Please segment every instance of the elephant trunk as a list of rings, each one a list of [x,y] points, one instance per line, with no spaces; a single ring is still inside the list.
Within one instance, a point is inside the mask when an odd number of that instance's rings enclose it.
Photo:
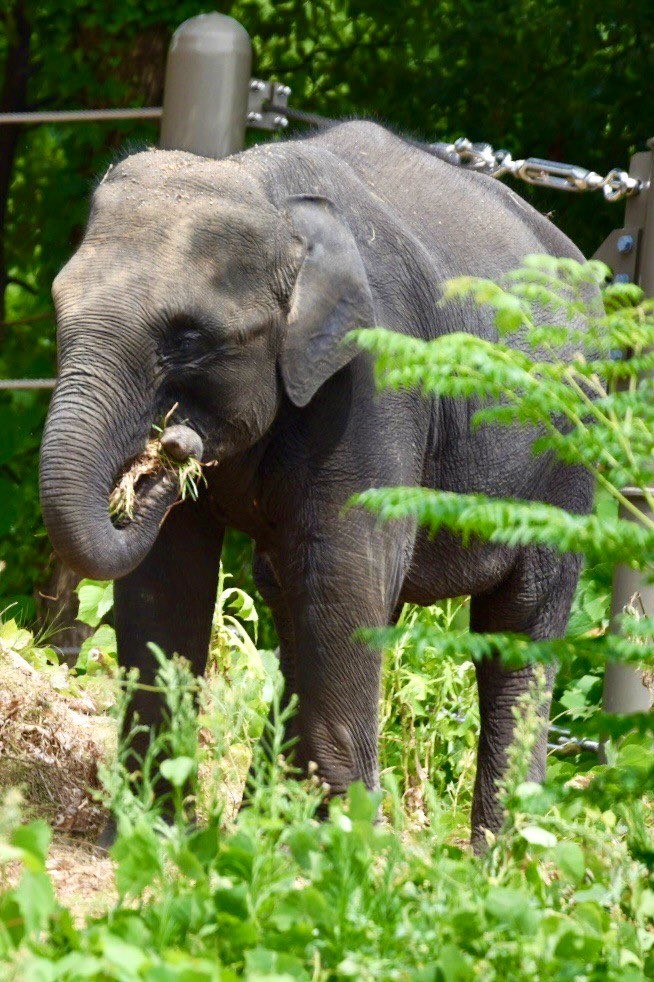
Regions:
[[[137,414],[130,405],[123,388],[98,372],[78,368],[62,374],[53,397],[43,437],[40,467],[40,492],[44,520],[55,549],[62,559],[80,574],[97,579],[114,579],[122,577],[139,565],[153,545],[168,509],[176,499],[177,489],[167,474],[148,477],[139,489],[138,510],[133,520],[121,529],[112,523],[109,511],[109,497],[114,484],[126,465],[143,451],[150,432],[152,408],[143,391],[127,390],[143,399],[143,410]]]

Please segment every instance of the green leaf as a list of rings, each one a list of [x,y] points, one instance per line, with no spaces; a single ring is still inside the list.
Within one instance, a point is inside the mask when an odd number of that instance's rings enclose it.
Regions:
[[[466,982],[475,978],[475,974],[466,955],[457,947],[451,944],[446,944],[441,948],[437,962],[435,963],[441,974],[443,982]]]
[[[522,890],[504,887],[491,887],[487,894],[485,904],[487,915],[494,921],[511,925],[520,932],[527,933],[533,930],[535,922],[535,915],[529,894]]]
[[[293,982],[293,980],[309,980],[310,976],[299,959],[292,955],[263,948],[253,948],[245,953],[246,975],[248,982]]]
[[[85,640],[81,646],[75,667],[78,672],[84,672],[91,674],[98,671],[115,669],[118,657],[116,632],[109,624],[101,624],[90,638]]]
[[[26,853],[32,856],[43,869],[47,857],[52,835],[51,828],[42,820],[37,820],[28,824],[17,827],[11,835],[11,844],[21,849]]]
[[[26,934],[36,934],[44,929],[51,915],[55,911],[57,904],[52,884],[50,878],[46,872],[34,872],[26,870],[23,874],[14,894],[15,899],[21,912],[24,922]]]
[[[96,627],[113,606],[113,581],[100,581],[88,579],[82,579],[76,589],[79,601],[78,619],[92,627]]]
[[[236,587],[232,587],[225,590],[220,598],[223,608],[230,607],[236,614],[240,620],[248,622],[258,622],[258,614],[252,597],[244,591]]]
[[[575,883],[579,883],[584,878],[586,866],[584,853],[580,846],[574,842],[561,842],[556,846],[555,853],[555,861],[559,869],[570,879]]]
[[[349,806],[348,813],[351,820],[367,822],[369,823],[373,821],[377,812],[381,798],[381,794],[369,791],[362,782],[358,781],[349,786],[348,793],[348,802]]]
[[[119,977],[132,978],[138,978],[149,960],[142,950],[107,931],[103,931],[101,937],[101,947],[108,966],[117,971]]]
[[[117,862],[116,877],[116,885],[121,897],[129,895],[138,896],[158,876],[163,872],[162,860],[159,842],[152,828],[142,821],[137,825],[119,836],[111,851],[112,858]]]
[[[180,757],[166,759],[161,763],[160,770],[161,775],[176,787],[182,787],[185,783],[195,771],[196,767],[196,763],[192,758],[185,756],[178,756]]]
[[[530,844],[539,846],[545,848],[553,848],[557,843],[556,837],[550,832],[538,826],[527,826],[520,831],[520,835]]]

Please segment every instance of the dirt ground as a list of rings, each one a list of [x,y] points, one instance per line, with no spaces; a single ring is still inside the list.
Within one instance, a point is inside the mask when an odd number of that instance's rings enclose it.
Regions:
[[[70,909],[80,921],[88,916],[99,916],[109,908],[117,899],[114,881],[114,865],[106,852],[81,839],[67,839],[63,837],[55,837],[50,850],[50,855],[46,865],[59,900],[65,906]]]
[[[116,749],[116,726],[108,711],[113,701],[112,683],[107,677],[91,680],[80,689],[64,665],[41,673],[17,654],[3,652],[0,658],[0,797],[10,787],[19,787],[23,797],[22,808],[25,819],[42,817],[52,825],[54,834],[47,866],[60,901],[72,910],[76,917],[99,914],[116,899],[112,862],[107,853],[93,844],[107,816],[93,794],[100,789],[98,766]],[[0,887],[6,887],[18,878],[20,871],[17,863],[0,870]]]
[[[99,767],[117,754],[117,728],[110,711],[116,699],[117,682],[104,672],[84,679],[83,687],[65,665],[37,669],[0,641],[0,831],[2,822],[2,798],[9,789],[18,788],[22,794],[21,815],[27,820],[42,818],[52,826],[53,836],[47,866],[59,899],[79,919],[100,914],[116,901],[113,863],[106,851],[95,844],[108,816],[97,797],[101,789]],[[250,757],[241,744],[231,748],[222,760],[202,765],[204,785],[214,787],[218,780],[229,818],[238,813]],[[20,863],[0,866],[0,891],[16,883],[21,874]]]

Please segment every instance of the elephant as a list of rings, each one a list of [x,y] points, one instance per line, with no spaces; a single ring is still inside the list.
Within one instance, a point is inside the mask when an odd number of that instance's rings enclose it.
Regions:
[[[473,401],[423,396],[413,391],[377,391],[371,357],[347,339],[355,328],[381,326],[427,340],[456,329],[494,340],[497,331],[487,308],[439,304],[445,279],[465,274],[497,278],[534,253],[582,259],[567,237],[508,187],[482,173],[455,166],[436,150],[406,140],[374,122],[353,120],[298,138],[258,145],[220,161],[171,150],[142,150],[112,166],[94,190],[83,242],[52,284],[58,325],[59,376],[44,431],[40,467],[41,506],[51,541],[63,560],[85,576],[115,580],[115,622],[121,663],[139,668],[143,682],[152,682],[154,668],[147,642],[182,654],[200,674],[206,661],[224,530],[234,527],[253,539],[255,582],[274,615],[287,694],[297,694],[295,763],[315,766],[332,794],[341,794],[354,780],[378,788],[378,710],[381,654],[363,641],[357,629],[391,624],[404,603],[426,604],[470,594],[472,631],[516,631],[539,640],[564,634],[580,567],[580,557],[540,548],[462,541],[450,531],[430,536],[409,521],[383,524],[362,508],[343,508],[354,494],[376,486],[405,485],[548,502],[579,514],[591,508],[593,487],[587,472],[532,452],[533,435],[526,428],[472,427]],[[476,665],[481,722],[472,813],[472,842],[478,849],[503,824],[497,785],[505,770],[517,699],[531,688],[532,668],[509,670],[490,657]],[[107,503],[118,474],[143,451],[152,427],[173,406],[176,433],[169,446],[182,460],[192,447],[210,463],[199,499],[174,504],[179,491],[166,473],[142,479],[133,521],[112,522]],[[157,696],[140,691],[134,708],[148,727],[159,721]],[[543,779],[546,755],[546,722],[530,763],[530,780]]]

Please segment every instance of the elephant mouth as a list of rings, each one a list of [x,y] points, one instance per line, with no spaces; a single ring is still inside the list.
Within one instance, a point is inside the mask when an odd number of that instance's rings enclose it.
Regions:
[[[121,529],[143,516],[155,502],[163,497],[169,499],[166,511],[180,500],[197,499],[201,485],[207,482],[203,473],[201,459],[203,450],[201,438],[188,427],[178,425],[164,431],[160,436],[149,439],[143,451],[126,463],[117,476],[109,495],[109,514],[114,527]]]

